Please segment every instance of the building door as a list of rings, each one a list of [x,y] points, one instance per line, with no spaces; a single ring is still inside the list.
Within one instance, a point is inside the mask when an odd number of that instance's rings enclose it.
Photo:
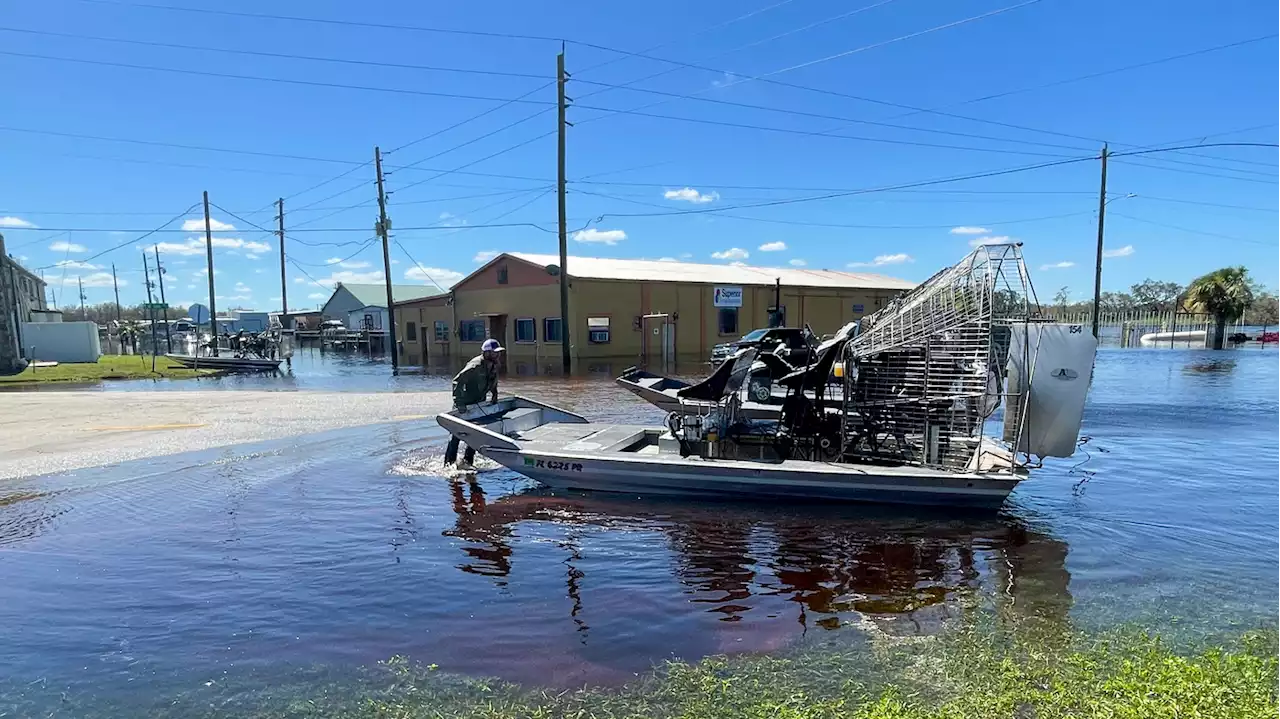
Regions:
[[[495,339],[505,348],[507,345],[507,315],[503,314],[496,314],[489,317],[489,337]],[[502,373],[506,371],[506,358],[507,352],[499,353],[499,369]]]
[[[665,368],[670,366],[674,360],[675,350],[675,324],[670,321],[670,315],[664,313],[641,316],[641,365],[648,366],[659,363]]]

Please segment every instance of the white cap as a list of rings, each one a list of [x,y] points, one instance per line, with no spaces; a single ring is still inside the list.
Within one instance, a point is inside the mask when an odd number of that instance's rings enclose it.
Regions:
[[[498,352],[505,351],[504,349],[496,339],[491,338],[485,340],[482,345],[482,351],[487,352]]]

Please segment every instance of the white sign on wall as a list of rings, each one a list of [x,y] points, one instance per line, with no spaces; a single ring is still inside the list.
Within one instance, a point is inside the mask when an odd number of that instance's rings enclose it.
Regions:
[[[741,287],[714,287],[713,304],[716,307],[741,307],[743,299],[743,291]]]

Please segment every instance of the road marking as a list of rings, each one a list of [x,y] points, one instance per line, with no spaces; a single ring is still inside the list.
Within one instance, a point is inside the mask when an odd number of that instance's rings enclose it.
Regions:
[[[419,414],[411,414],[407,415],[396,415],[391,418],[396,421],[405,420],[410,420],[427,419],[432,417],[435,415]]]
[[[196,423],[192,424],[162,424],[154,425],[93,427],[87,428],[92,431],[147,431],[173,429],[182,429],[203,427],[207,425],[201,423]]]

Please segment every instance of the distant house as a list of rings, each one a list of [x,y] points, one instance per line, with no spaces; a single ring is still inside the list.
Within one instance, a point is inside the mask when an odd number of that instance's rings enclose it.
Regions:
[[[374,330],[386,330],[389,326],[386,304],[386,290],[383,284],[352,284],[338,283],[333,294],[321,309],[321,315],[328,320],[341,320],[348,329],[361,329],[367,327]],[[394,303],[400,303],[435,295],[440,291],[433,286],[419,285],[392,285],[392,294]]]
[[[44,313],[48,309],[46,298],[46,282],[39,276],[23,267],[16,259],[11,258],[9,265],[14,275],[9,280],[14,284],[17,297],[17,308],[22,322],[43,321],[49,321]]]

